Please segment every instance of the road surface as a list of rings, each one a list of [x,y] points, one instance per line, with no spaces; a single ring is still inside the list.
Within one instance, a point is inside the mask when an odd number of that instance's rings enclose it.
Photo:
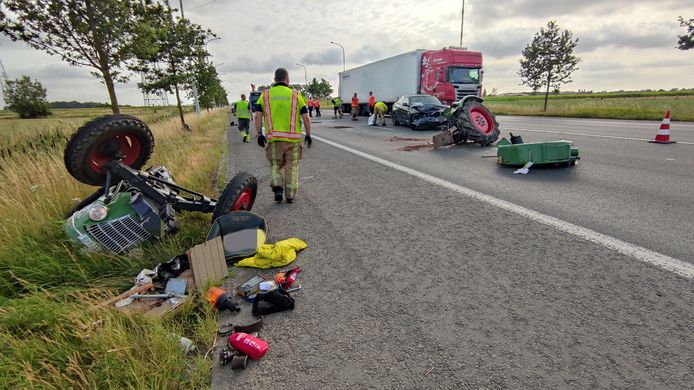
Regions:
[[[437,150],[399,151],[400,146],[422,142],[389,141],[393,136],[429,138],[433,132],[414,132],[403,127],[367,128],[363,122],[322,118],[314,125],[315,145],[304,152],[300,175],[301,187],[296,204],[274,204],[268,185],[269,169],[259,146],[243,143],[233,129],[229,173],[244,170],[256,174],[261,184],[254,211],[268,219],[271,241],[292,237],[303,238],[309,245],[296,262],[302,269],[295,311],[268,315],[260,336],[271,343],[268,354],[243,372],[215,365],[212,388],[263,388],[280,385],[289,388],[443,388],[561,388],[572,387],[691,388],[694,381],[694,279],[688,277],[694,252],[691,202],[694,124],[673,122],[673,137],[683,143],[659,146],[628,138],[651,138],[659,123],[644,122],[508,117],[499,118],[503,130],[521,134],[527,142],[561,138],[574,140],[581,149],[582,160],[574,169],[531,169],[529,176],[512,175],[512,169],[495,166],[495,148],[466,145]],[[231,287],[259,272],[241,268],[226,284]],[[648,260],[653,258],[677,261],[684,276]],[[240,317],[226,314],[222,321],[243,323],[251,307],[245,306]],[[610,242],[621,243],[638,252],[611,247]],[[572,136],[545,131],[571,132]]]

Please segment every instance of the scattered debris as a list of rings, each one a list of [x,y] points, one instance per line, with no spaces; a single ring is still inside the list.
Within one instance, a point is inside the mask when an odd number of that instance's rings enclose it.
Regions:
[[[210,240],[191,248],[188,252],[188,256],[190,260],[190,266],[192,270],[195,284],[199,288],[204,288],[210,280],[219,280],[225,278],[228,274],[228,267],[226,263],[221,237],[217,236]]]
[[[427,139],[421,138],[416,138],[404,137],[394,136],[388,139],[388,140],[392,142],[401,141],[424,141]]]
[[[277,289],[266,292],[258,293],[253,302],[252,314],[256,316],[264,315],[294,309],[295,301],[288,292],[282,289]]]
[[[533,143],[521,143],[513,144],[504,137],[497,144],[497,152],[498,162],[500,165],[519,166],[524,166],[530,162],[537,166],[574,166],[579,158],[579,149],[573,145],[573,142],[564,140]],[[522,173],[520,169],[518,173]]]
[[[436,146],[435,145],[430,143],[425,143],[427,144],[409,145],[398,148],[398,150],[403,151],[411,151],[425,149],[431,148],[435,148]]]
[[[227,292],[221,288],[217,287],[213,287],[208,290],[208,302],[216,309],[221,312],[221,311],[228,310],[232,312],[239,312],[241,309],[238,304],[232,301],[232,296]]]
[[[229,337],[229,346],[234,349],[235,349],[244,355],[246,355],[254,360],[259,360],[267,351],[269,347],[267,342],[250,334],[240,332],[236,333],[232,333]]]
[[[304,249],[308,246],[305,242],[297,238],[291,238],[280,241],[275,244],[264,244],[257,249],[257,253],[252,257],[246,258],[240,261],[235,265],[238,267],[252,267],[266,269],[286,266],[295,260],[298,252]]]
[[[522,168],[518,169],[513,172],[515,174],[524,174],[524,175],[529,173],[529,168],[533,166],[533,162],[531,161],[527,162]]]

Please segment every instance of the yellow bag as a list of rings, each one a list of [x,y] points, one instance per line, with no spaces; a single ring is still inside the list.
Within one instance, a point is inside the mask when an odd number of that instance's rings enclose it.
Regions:
[[[297,252],[305,249],[308,245],[303,241],[297,238],[290,238],[273,244],[262,244],[257,250],[256,255],[244,259],[235,264],[238,267],[252,267],[264,269],[282,267],[291,263],[297,258]]]

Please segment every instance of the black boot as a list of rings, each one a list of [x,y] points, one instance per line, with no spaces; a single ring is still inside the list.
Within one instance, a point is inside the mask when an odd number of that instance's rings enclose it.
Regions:
[[[283,188],[281,187],[273,187],[274,197],[274,198],[277,203],[281,203],[283,199]]]

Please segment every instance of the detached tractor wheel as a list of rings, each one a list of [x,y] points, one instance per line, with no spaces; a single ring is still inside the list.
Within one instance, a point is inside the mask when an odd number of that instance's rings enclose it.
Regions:
[[[232,211],[237,211],[241,210],[250,211],[254,203],[257,193],[257,179],[253,176],[245,172],[241,172],[235,176],[227,185],[219,198],[213,211],[212,218],[213,221],[219,217]]]
[[[103,185],[107,174],[103,166],[113,160],[119,160],[133,169],[139,169],[144,165],[151,155],[154,147],[154,137],[146,124],[133,116],[125,115],[107,115],[95,119],[86,123],[73,134],[67,144],[64,151],[64,163],[69,173],[80,182],[91,185]]]
[[[464,104],[461,110],[458,111],[457,127],[466,131],[469,139],[484,146],[490,145],[496,141],[500,134],[499,125],[495,118],[494,114],[479,101],[471,100]]]

